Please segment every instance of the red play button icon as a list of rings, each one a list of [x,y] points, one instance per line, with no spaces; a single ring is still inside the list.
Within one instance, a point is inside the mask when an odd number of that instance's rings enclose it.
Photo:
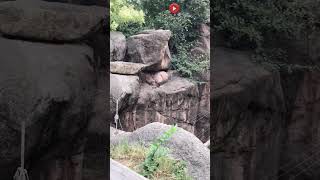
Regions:
[[[175,3],[172,3],[171,5],[170,3],[169,10],[172,14],[176,14],[180,11],[180,7],[179,4]]]

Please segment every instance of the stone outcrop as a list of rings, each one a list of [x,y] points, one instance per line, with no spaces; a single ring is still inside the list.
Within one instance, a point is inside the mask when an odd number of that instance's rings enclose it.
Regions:
[[[279,172],[282,174],[289,169],[288,167],[295,169],[282,176],[282,178],[287,180],[291,179],[299,173],[300,173],[297,179],[302,178],[313,180],[316,180],[320,178],[320,168],[316,163],[318,148],[320,144],[320,126],[319,122],[320,116],[320,72],[316,71],[308,71],[304,71],[296,72],[292,74],[282,74],[284,91],[286,92],[286,101],[288,112],[287,112],[284,130],[285,135],[283,139],[283,146],[282,146],[280,166]],[[299,163],[300,163],[299,167],[295,167]]]
[[[145,64],[138,63],[134,63],[119,61],[115,62],[110,62],[110,72],[114,74],[132,75],[136,75],[143,70],[146,66]]]
[[[191,133],[179,127],[177,131],[164,145],[170,149],[170,155],[175,158],[186,162],[188,173],[194,180],[210,180],[210,153],[208,148],[197,138]],[[143,127],[142,127],[131,133],[118,131],[116,130],[111,130],[111,144],[117,144],[126,141],[130,143],[142,143],[146,146],[149,146],[153,141],[159,137],[166,131],[170,128],[170,126],[157,122],[155,123],[151,123]]]
[[[212,141],[211,147],[213,164],[213,179],[218,180],[240,179],[247,180],[262,180],[281,179],[285,180],[296,179],[305,179],[316,180],[320,178],[319,167],[316,162],[319,143],[319,118],[320,107],[319,103],[320,95],[320,75],[319,71],[300,68],[290,72],[264,68],[260,65],[252,63],[249,53],[220,48],[216,48],[214,54],[213,91],[211,95],[212,101],[212,129],[210,137]]]
[[[52,158],[59,156],[63,157],[65,153],[70,153],[76,155],[83,148],[84,138],[76,138],[80,133],[84,133],[81,128],[86,127],[88,120],[84,114],[92,111],[86,108],[92,106],[92,100],[95,90],[94,80],[95,76],[85,55],[92,56],[92,51],[89,47],[73,45],[54,45],[39,43],[25,42],[17,40],[9,40],[0,38],[0,46],[2,50],[0,71],[1,77],[1,96],[0,100],[1,108],[0,124],[1,128],[0,138],[1,150],[0,173],[3,179],[10,179],[17,167],[17,163],[20,156],[20,125],[22,118],[26,119],[27,127],[26,131],[27,137],[26,156],[27,166],[32,178],[37,176],[33,170],[40,168],[43,173],[57,171],[56,177],[63,175],[58,173],[58,169],[53,170],[51,165],[43,166],[40,161],[46,161],[51,162]],[[63,150],[73,143],[74,147],[67,152]],[[38,111],[32,114],[23,114],[30,112],[30,108],[34,108]],[[49,146],[51,151],[46,151]],[[13,105],[9,102],[15,102]]]
[[[171,57],[170,52],[168,46],[168,42],[171,36],[171,32],[168,30],[147,30],[132,36],[127,39],[127,57],[128,57],[127,61],[131,62],[147,64],[148,66],[145,70],[154,71],[167,70],[169,67],[171,61]]]
[[[119,108],[120,121],[125,131],[132,131],[136,129],[152,122],[160,122],[168,124],[178,123],[182,127],[191,132],[196,134],[202,141],[206,142],[209,138],[209,121],[210,115],[209,110],[210,106],[209,97],[210,92],[209,71],[198,76],[199,83],[180,77],[178,73],[168,70],[171,58],[168,46],[168,42],[172,32],[165,30],[146,30],[130,37],[126,40],[127,46],[127,53],[123,61],[111,62],[111,89],[117,89],[111,91],[111,97],[121,96],[116,94],[120,92],[121,86],[127,87],[126,80],[115,80],[116,74],[121,74],[123,79],[131,79],[138,76],[139,80],[135,87],[140,87],[135,90],[129,92],[135,92],[135,95],[130,95],[133,93],[127,93],[126,98],[121,97]],[[111,100],[111,111],[114,116],[115,110],[115,100]],[[122,49],[115,49],[115,54]],[[121,103],[128,101],[125,106]]]
[[[265,70],[264,68],[251,62],[250,58],[250,54],[226,49],[216,48],[214,52],[214,65],[215,69],[213,73],[213,89],[211,94],[212,104],[212,110],[211,133],[210,137],[213,142],[211,146],[213,165],[213,179],[218,180],[236,179],[237,180],[268,180],[278,172],[280,154],[281,150],[281,138],[283,135],[283,121],[285,110],[284,98],[279,73]]]
[[[98,150],[105,152],[106,136],[109,130],[106,122],[107,114],[101,109],[108,108],[106,101],[102,102],[101,99],[106,99],[106,65],[105,51],[106,47],[104,42],[107,38],[103,30],[104,15],[105,11],[103,7],[89,7],[58,3],[51,3],[43,1],[9,1],[0,3],[0,47],[1,51],[0,66],[0,171],[1,179],[11,179],[20,163],[20,128],[22,120],[26,120],[26,139],[25,160],[30,179],[39,180],[64,179],[76,180],[81,179],[105,179],[104,164],[99,164],[106,156]],[[85,141],[92,142],[99,137],[105,140],[94,144],[101,147],[95,147]],[[90,168],[98,169],[98,175],[91,173]]]
[[[0,4],[0,25],[0,32],[5,35],[16,38],[44,41],[71,41],[78,40],[82,38],[98,28],[102,28],[101,25],[102,20],[106,18],[106,9],[102,7],[98,7],[94,6],[90,7],[67,4],[59,3],[50,3],[42,1],[8,1]]]

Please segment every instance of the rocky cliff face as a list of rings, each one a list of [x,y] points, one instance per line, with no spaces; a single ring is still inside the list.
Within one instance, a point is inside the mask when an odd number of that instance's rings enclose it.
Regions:
[[[290,74],[264,68],[251,62],[249,54],[216,47],[214,56],[213,89],[211,94],[212,104],[211,138],[213,142],[211,146],[213,166],[212,178],[218,180],[269,180],[276,179],[289,180],[293,178],[315,180],[319,178],[319,167],[316,160],[319,143],[319,95],[320,89],[319,72],[306,70],[296,71]]]
[[[214,64],[216,69],[213,73],[213,79],[212,108],[213,111],[211,125],[212,129],[211,140],[213,140],[211,148],[213,159],[213,166],[214,170],[213,175],[214,179],[221,180],[225,179],[230,180],[270,179],[269,176],[276,174],[279,162],[279,158],[282,132],[282,121],[285,110],[284,104],[284,100],[279,73],[267,71],[260,67],[250,62],[250,55],[235,51],[224,49],[216,49],[214,54],[215,60]]]
[[[101,102],[101,99],[106,97],[106,61],[101,49],[106,49],[105,43],[100,43],[108,38],[103,32],[105,17],[105,8],[96,6],[88,7],[84,6],[40,1],[29,3],[22,1],[0,2],[0,46],[1,52],[0,65],[0,173],[1,179],[12,179],[15,171],[20,165],[20,128],[22,120],[26,120],[26,145],[25,154],[26,168],[29,173],[30,179],[41,180],[69,179],[76,180],[89,176],[83,167],[90,170],[94,165],[88,166],[87,160],[93,153],[87,154],[89,146],[86,141],[93,134],[107,134],[108,130],[106,120],[106,114],[102,112],[101,107],[106,107],[107,102]],[[103,157],[99,157],[103,162],[105,155],[105,146],[100,149],[103,153]],[[89,178],[104,179],[103,175],[99,177],[91,174]],[[105,124],[104,132],[96,126],[100,123],[100,127]],[[105,167],[100,165],[99,169],[103,171]]]
[[[318,151],[320,143],[320,127],[319,123],[320,117],[320,101],[319,103],[320,95],[320,72],[314,71],[303,71],[290,75],[295,77],[293,80],[282,83],[287,87],[286,91],[288,95],[296,94],[287,100],[288,106],[287,118],[285,122],[285,136],[283,143],[281,158],[281,166],[285,168],[280,169],[283,179],[289,179],[295,176],[298,178],[315,180],[320,178],[318,158]],[[289,172],[288,164],[291,163],[291,171]],[[287,75],[282,77],[288,79]],[[299,166],[296,165],[300,162]],[[292,166],[293,164],[297,167]],[[297,175],[299,171],[299,175]]]

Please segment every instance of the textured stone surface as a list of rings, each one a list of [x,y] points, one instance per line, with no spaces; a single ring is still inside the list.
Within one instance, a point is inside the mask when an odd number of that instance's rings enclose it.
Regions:
[[[149,84],[150,85],[154,86],[158,86],[158,87],[163,84],[169,81],[170,77],[170,73],[168,73],[164,71],[158,71],[160,72],[152,73],[141,73],[140,76],[143,82],[145,82]]]
[[[125,130],[128,131],[132,131],[137,128],[142,127],[149,123],[154,122],[159,122],[167,124],[179,123],[177,124],[182,127],[191,132],[194,132],[194,126],[197,121],[197,117],[199,99],[199,95],[198,88],[196,84],[186,79],[178,77],[172,77],[172,79],[166,83],[158,87],[151,86],[145,83],[141,85],[140,93],[139,93],[137,102],[133,104],[128,108],[123,110],[119,117],[124,121],[123,125]]]
[[[284,98],[279,73],[267,71],[260,66],[252,63],[250,59],[250,54],[226,49],[216,48],[214,52],[214,65],[215,69],[212,80],[214,89],[211,91],[212,105],[212,109],[211,132],[210,137],[214,143],[210,145],[213,158],[213,179],[220,180],[229,180],[233,179],[242,180],[269,180],[270,177],[278,173],[279,161],[280,156],[283,131],[282,127],[285,110]]]
[[[126,44],[126,37],[120,32],[110,32],[110,61],[123,61],[125,56],[127,47]]]
[[[128,107],[128,105],[134,104],[138,97],[140,90],[139,77],[137,76],[128,76],[124,75],[110,74],[110,111],[113,116],[116,110],[116,104],[117,98],[119,101],[119,111],[126,107]]]
[[[52,3],[41,1],[10,1],[8,2],[4,2],[0,4],[0,32],[6,35],[18,38],[47,41],[71,41],[80,39],[102,25],[102,20],[106,18],[106,9],[102,7],[92,6],[91,7],[59,3]]]
[[[86,46],[76,45],[57,45],[29,42],[17,40],[11,40],[0,38],[0,46],[1,52],[0,65],[0,160],[0,175],[2,179],[11,179],[16,169],[20,159],[20,124],[22,119],[26,120],[26,165],[31,179],[43,180],[47,180],[54,177],[60,178],[68,176],[79,179],[81,167],[77,165],[70,165],[73,163],[78,164],[82,162],[82,155],[79,155],[84,145],[84,137],[82,136],[85,132],[84,127],[86,127],[89,120],[88,113],[92,111],[92,100],[94,97],[96,87],[94,83],[95,77],[91,67],[85,55],[92,57],[93,55],[92,49]]]
[[[146,66],[145,64],[137,63],[133,63],[127,62],[120,61],[116,62],[110,62],[110,72],[116,74],[131,75],[135,75],[142,71]]]
[[[152,71],[167,70],[170,64],[171,58],[170,52],[168,46],[168,42],[171,36],[171,32],[168,30],[148,30],[140,33],[131,37],[127,38],[127,47],[128,47],[127,51],[128,61],[130,62],[143,63],[148,65],[148,70]]]
[[[286,135],[284,140],[284,144],[281,155],[281,168],[289,162],[293,162],[291,168],[299,163],[304,162],[299,167],[282,177],[287,180],[291,179],[299,172],[301,172],[299,176],[295,179],[303,178],[312,180],[316,180],[320,178],[320,166],[314,161],[320,144],[320,121],[319,123],[320,115],[320,72],[314,71],[305,71],[292,74],[282,75],[283,81],[283,86],[287,96],[286,100],[288,111],[285,127],[285,131]],[[280,169],[283,173],[285,169]],[[301,171],[302,169],[306,169],[305,171]]]

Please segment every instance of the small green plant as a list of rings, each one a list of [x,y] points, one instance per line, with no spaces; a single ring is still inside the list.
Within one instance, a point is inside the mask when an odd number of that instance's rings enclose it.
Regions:
[[[164,172],[168,172],[165,174],[171,174],[164,178],[165,179],[184,180],[192,180],[192,178],[191,177],[187,175],[186,170],[187,169],[186,165],[184,161],[180,161],[173,159],[167,157],[169,156],[163,156],[165,157],[161,157],[156,160],[159,164],[158,170],[154,172],[153,177],[153,179],[161,179],[162,174],[164,174]]]
[[[144,176],[149,178],[152,177],[155,172],[159,167],[159,162],[158,160],[163,157],[167,156],[168,152],[168,149],[162,146],[166,141],[168,141],[177,130],[177,126],[172,126],[169,130],[165,132],[162,136],[157,139],[150,145],[146,158],[143,163],[142,166],[142,170],[141,174]]]
[[[172,126],[172,127],[152,143],[148,149],[141,143],[134,144],[130,144],[126,141],[116,145],[112,145],[110,149],[111,158],[119,162],[151,180],[169,179],[174,180],[193,180],[187,173],[187,167],[184,161],[174,159],[169,156],[169,149],[162,146],[165,142],[167,142],[177,130],[177,126]]]

